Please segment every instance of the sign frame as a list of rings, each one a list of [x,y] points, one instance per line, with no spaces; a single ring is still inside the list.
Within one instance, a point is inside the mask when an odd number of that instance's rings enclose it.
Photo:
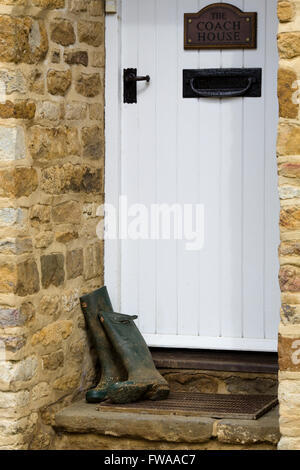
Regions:
[[[257,49],[257,12],[244,12],[235,6],[227,3],[214,3],[205,7],[196,13],[184,13],[184,49],[204,50],[207,49]],[[189,28],[193,19],[201,19],[201,16],[211,10],[217,9],[221,9],[226,10],[230,10],[231,13],[235,13],[238,17],[251,23],[250,32],[251,30],[251,36],[248,41],[245,42],[241,41],[240,43],[236,42],[222,44],[221,42],[215,44],[191,43],[191,39],[189,37]]]

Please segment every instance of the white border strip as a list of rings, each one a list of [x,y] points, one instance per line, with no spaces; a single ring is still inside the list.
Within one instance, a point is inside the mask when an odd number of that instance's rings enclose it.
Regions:
[[[159,335],[143,334],[144,338],[149,347],[183,348],[192,349],[203,349],[226,350],[246,351],[277,352],[277,340],[257,339],[209,337],[182,336],[170,335]]]

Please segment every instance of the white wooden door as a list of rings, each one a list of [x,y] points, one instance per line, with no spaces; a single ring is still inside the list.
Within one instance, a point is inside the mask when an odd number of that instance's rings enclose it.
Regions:
[[[245,11],[256,11],[258,15],[258,47],[254,50],[192,51],[183,49],[183,14],[196,12],[211,2],[205,0],[122,0],[119,4],[119,16],[107,19],[107,104],[106,121],[107,131],[106,180],[107,202],[117,203],[117,194],[127,196],[129,204],[185,203],[203,204],[205,215],[205,236],[203,250],[187,251],[183,240],[125,240],[106,243],[105,276],[115,304],[122,313],[139,315],[138,324],[149,345],[167,347],[275,351],[279,319],[279,299],[277,249],[279,241],[278,228],[279,203],[277,194],[276,149],[277,104],[276,93],[277,52],[276,39],[277,26],[276,11],[277,0],[231,0],[233,4]],[[182,95],[182,69],[261,67],[263,71],[262,98],[184,99]],[[122,76],[123,68],[137,68],[139,74],[152,76],[150,84],[138,83],[138,104],[122,104]]]

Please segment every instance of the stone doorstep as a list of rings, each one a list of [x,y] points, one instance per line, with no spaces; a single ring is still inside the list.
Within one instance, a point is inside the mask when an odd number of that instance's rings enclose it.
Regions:
[[[214,419],[199,416],[199,417],[137,413],[102,411],[98,411],[99,405],[88,404],[84,401],[80,401],[60,411],[55,417],[55,430],[61,433],[80,434],[91,434],[107,436],[118,438],[139,439],[146,441],[152,441],[169,443],[198,444],[207,442],[214,439],[221,443],[228,444],[249,445],[262,443],[276,446],[280,438],[279,429],[278,407],[272,410],[258,420]]]

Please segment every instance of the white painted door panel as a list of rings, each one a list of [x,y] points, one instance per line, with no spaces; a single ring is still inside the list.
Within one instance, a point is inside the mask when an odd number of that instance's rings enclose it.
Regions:
[[[122,0],[120,13],[121,31],[121,59],[119,74],[125,68],[136,67],[139,74],[152,76],[150,84],[138,83],[138,104],[121,104],[120,194],[127,196],[129,204],[176,203],[202,203],[205,210],[205,241],[202,251],[187,251],[183,240],[122,240],[120,252],[120,306],[122,313],[139,315],[139,327],[150,345],[172,347],[254,350],[276,350],[276,337],[279,318],[279,289],[277,281],[278,211],[275,150],[277,105],[276,88],[277,51],[276,46],[276,0],[231,0],[233,4],[244,10],[258,12],[258,48],[254,50],[241,50],[185,51],[183,47],[183,15],[187,12],[196,12],[211,2],[200,0]],[[182,99],[182,70],[186,68],[222,68],[262,67],[263,71],[262,98],[200,99]]]

